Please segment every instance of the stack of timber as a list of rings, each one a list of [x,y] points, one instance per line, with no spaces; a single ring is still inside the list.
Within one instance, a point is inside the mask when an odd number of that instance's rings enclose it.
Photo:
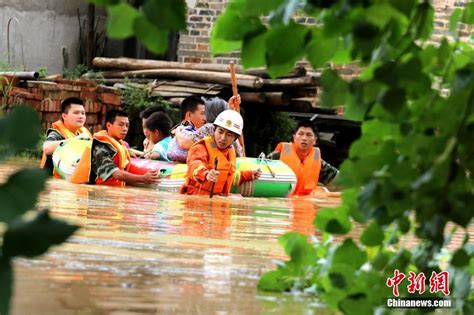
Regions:
[[[100,71],[98,74],[90,73],[82,77],[124,89],[131,85],[140,88],[146,89],[151,97],[162,97],[177,107],[186,96],[202,96],[208,98],[217,96],[227,99],[232,95],[230,74],[228,65],[218,64],[200,64],[153,60],[125,58],[108,58],[96,57],[93,61],[94,67]],[[314,73],[308,74],[304,66],[297,66],[286,76],[276,79],[270,79],[264,68],[244,71],[243,67],[235,66],[236,78],[243,106],[266,106],[270,109],[284,111],[335,114],[335,110],[322,108],[318,106],[317,90],[319,85],[319,75]]]

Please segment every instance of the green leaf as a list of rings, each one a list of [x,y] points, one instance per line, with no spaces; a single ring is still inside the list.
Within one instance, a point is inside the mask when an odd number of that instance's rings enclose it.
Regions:
[[[374,78],[388,85],[396,84],[397,83],[399,79],[397,71],[397,64],[392,61],[389,61],[385,63],[376,68],[374,72]]]
[[[149,50],[154,53],[159,54],[163,54],[166,50],[168,46],[169,31],[163,31],[158,29],[152,24],[143,16],[141,16],[135,19],[134,26],[134,31],[137,37],[144,46]]]
[[[325,270],[320,274],[316,277],[318,278],[323,291],[327,291],[328,295],[335,295],[332,301],[337,303],[348,293],[346,292],[353,289],[355,276],[356,271],[352,265],[345,263],[336,263],[335,261],[331,260],[332,256],[328,256],[329,259],[326,265],[328,269],[327,271]],[[340,293],[341,295],[337,294]]]
[[[360,238],[362,243],[367,246],[370,247],[378,246],[382,244],[384,237],[384,233],[380,225],[375,222],[373,222],[365,229]]]
[[[40,255],[46,252],[50,246],[61,244],[75,232],[80,227],[50,217],[48,211],[45,210],[38,213],[36,217],[32,220],[26,221],[21,220],[13,221],[9,226],[4,236],[3,251],[3,255],[9,258],[19,256],[32,257]]]
[[[342,206],[338,208],[327,208],[319,209],[315,219],[315,225],[320,231],[324,231],[335,234],[344,234],[350,231],[351,227],[352,227],[349,218],[347,209]]]
[[[464,67],[464,68],[457,70],[455,74],[453,85],[453,91],[459,91],[461,92],[473,84],[474,74],[473,76],[473,71],[472,67]]]
[[[349,88],[350,94],[349,94],[345,104],[346,104],[346,109],[345,116],[350,119],[361,121],[367,116],[367,112],[375,102],[378,95],[385,87],[382,83],[374,80],[367,82],[363,82],[357,79],[350,81]]]
[[[465,67],[472,59],[472,55],[471,55],[468,53],[460,53],[454,55],[454,60],[453,65],[454,69],[457,69]]]
[[[463,267],[468,265],[469,263],[470,258],[466,251],[462,248],[461,248],[454,253],[451,261],[451,265],[455,267]]]
[[[343,244],[339,245],[334,253],[334,258],[333,256],[332,264],[343,264],[352,266],[356,270],[360,268],[367,260],[367,253],[359,249],[352,239],[346,239]]]
[[[346,45],[345,41],[341,39],[340,38],[338,49],[330,61],[335,64],[338,65],[348,64],[348,63],[352,62],[351,53],[349,53],[353,50],[353,45]]]
[[[221,53],[226,53],[241,48],[242,40],[247,36],[251,37],[252,34],[259,34],[265,31],[266,29],[262,24],[258,17],[253,17],[243,16],[237,12],[227,9],[223,14],[218,17],[211,31],[211,41],[210,39],[212,53],[215,55]]]
[[[398,223],[400,230],[401,233],[406,234],[410,230],[410,226],[411,226],[409,218],[407,216],[403,216],[398,218]]]
[[[121,3],[114,6],[108,6],[107,11],[109,16],[107,22],[107,33],[110,38],[119,39],[123,39],[134,35],[134,28],[135,20],[140,17],[140,13],[135,8],[130,5],[126,3]]]
[[[143,11],[149,22],[153,24],[161,31],[178,31],[186,29],[186,4],[185,0],[147,0],[143,7]]]
[[[241,57],[243,65],[245,69],[258,67],[266,65],[266,43],[267,33],[265,32],[254,36],[249,36],[245,38],[242,47]]]
[[[0,120],[0,126],[1,130],[0,135],[0,149],[3,145],[11,151],[9,153],[13,154],[24,151],[26,149],[33,148],[37,143],[40,137],[41,132],[41,128],[37,113],[32,108],[21,106],[15,106],[7,116]],[[26,130],[24,126],[29,126]]]
[[[47,173],[43,170],[37,169],[24,169],[13,174],[6,183],[0,185],[0,199],[2,202],[2,209],[0,212],[0,222],[7,222],[33,208],[37,200],[39,194],[44,188],[45,182],[48,177]]]
[[[344,203],[347,207],[349,215],[355,220],[358,222],[365,222],[365,219],[359,209],[357,199],[360,189],[359,187],[355,188],[349,188],[348,186],[344,185],[342,186],[346,187],[342,193],[342,199]]]
[[[321,101],[323,106],[330,107],[341,105],[345,104],[346,97],[348,90],[348,85],[334,70],[330,69],[326,69],[322,74],[321,79],[321,84],[322,90]]]
[[[429,78],[423,73],[422,68],[422,63],[420,59],[415,57],[410,59],[405,63],[399,66],[396,72],[395,77],[400,78],[399,83],[400,87],[405,89],[407,92],[407,94],[412,94],[416,95],[425,94],[431,90],[431,82]]]
[[[445,76],[446,63],[450,61],[450,57],[453,53],[453,49],[445,37],[437,48],[432,45],[427,47],[423,50],[419,56],[421,61],[423,65],[423,70],[426,74],[430,72],[436,75]],[[461,54],[452,57],[460,56],[464,56]]]
[[[401,24],[403,29],[408,23],[408,19],[398,10],[392,5],[388,3],[385,2],[381,3],[377,3],[371,6],[366,10],[366,14],[367,20],[376,25],[380,28],[384,28],[388,23],[394,20]]]
[[[395,269],[399,269],[402,273],[407,268],[410,263],[412,256],[410,252],[405,249],[402,249],[394,256],[390,259],[389,263],[385,269],[389,271],[389,272],[393,272]]]
[[[303,271],[306,266],[310,266],[315,264],[317,257],[316,251],[313,246],[308,243],[307,236],[300,234],[296,232],[288,232],[281,236],[278,241],[284,248],[287,255],[291,258],[291,262],[296,271]]]
[[[417,0],[391,0],[389,1],[392,6],[401,12],[407,17],[410,18],[412,14],[412,11],[415,6],[415,5],[417,2]]]
[[[263,274],[259,280],[258,285],[258,289],[266,291],[270,291],[281,292],[287,291],[291,287],[291,283],[289,281],[285,281],[284,278],[283,272],[280,268],[279,270],[270,271]]]
[[[329,278],[332,286],[339,289],[343,289],[347,287],[347,283],[345,279],[344,275],[338,272],[330,272],[328,275]]]
[[[88,0],[86,1],[95,5],[102,6],[116,5],[122,0]]]
[[[291,24],[270,29],[266,38],[266,58],[268,71],[269,75],[273,78],[286,74],[292,70],[295,64],[304,54],[308,31],[306,27],[293,23]]]
[[[396,87],[393,87],[381,93],[380,98],[380,102],[385,110],[394,115],[399,114],[405,106],[406,98],[406,94],[404,90]]]
[[[275,10],[287,0],[261,0],[257,1],[253,0],[236,0],[229,3],[229,9],[238,11],[242,14],[249,16],[259,17],[264,14],[266,14],[273,10]],[[287,6],[291,4],[291,3],[285,5]]]
[[[373,52],[377,47],[380,36],[381,31],[379,27],[372,23],[364,21],[354,23],[353,30],[353,48],[351,52],[351,55],[354,59],[360,56],[363,61],[369,61],[371,57]]]
[[[470,1],[472,2],[467,3],[464,9],[464,11],[461,22],[472,25],[473,23],[474,25],[474,2]]]
[[[7,315],[9,314],[10,304],[11,298],[13,291],[13,271],[10,260],[5,259],[0,256],[0,314]]]
[[[340,307],[345,314],[357,315],[361,315],[372,314],[374,313],[372,304],[365,293],[355,293],[348,295],[345,299],[340,302]]]
[[[319,68],[325,66],[330,60],[338,50],[339,42],[338,38],[334,37],[330,37],[328,38],[324,36],[322,31],[319,27],[312,30],[312,41],[308,44],[306,52],[308,60],[310,61],[313,68]]]
[[[434,14],[434,10],[429,2],[423,2],[418,5],[417,9],[420,13],[415,20],[416,30],[418,36],[416,37],[427,40],[431,35],[433,30]]]
[[[449,30],[451,35],[455,38],[459,37],[458,36],[458,23],[460,22],[462,15],[463,12],[462,11],[460,8],[456,8],[452,13],[449,22]]]
[[[389,255],[383,252],[379,252],[372,262],[372,266],[373,266],[375,270],[381,271],[387,264],[390,258]]]

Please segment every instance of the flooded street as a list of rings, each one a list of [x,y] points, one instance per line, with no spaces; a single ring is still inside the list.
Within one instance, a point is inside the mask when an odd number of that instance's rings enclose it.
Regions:
[[[12,314],[29,314],[33,309],[35,314],[133,314],[144,313],[225,314],[256,314],[264,312],[288,313],[288,310],[309,310],[308,301],[296,301],[290,296],[286,304],[276,295],[257,292],[256,285],[260,275],[273,267],[272,260],[286,258],[276,239],[286,231],[295,230],[306,233],[314,233],[313,221],[317,206],[337,205],[339,198],[332,198],[317,204],[315,200],[301,200],[230,197],[213,199],[160,192],[145,188],[118,188],[69,184],[62,180],[50,179],[37,207],[48,208],[57,217],[78,224],[82,227],[66,244],[54,248],[41,258],[15,260],[16,286]],[[1,182],[19,165],[8,164],[0,166]]]
[[[340,202],[338,197],[304,199],[221,197],[209,198],[166,193],[144,188],[118,188],[70,184],[62,180],[50,179],[37,208],[48,208],[55,216],[83,227],[68,242],[49,251],[47,255],[34,259],[15,259],[15,295],[11,314],[261,314],[313,314],[330,314],[315,302],[296,297],[258,292],[256,286],[261,273],[274,268],[272,260],[286,258],[276,239],[285,232],[292,230],[308,234],[314,233],[313,221],[318,207],[335,206]],[[9,173],[26,162],[0,164],[0,182],[5,181]],[[360,233],[360,227],[354,233]]]

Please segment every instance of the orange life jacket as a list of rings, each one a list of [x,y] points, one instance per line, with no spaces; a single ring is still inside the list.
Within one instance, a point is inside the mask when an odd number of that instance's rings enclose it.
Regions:
[[[321,165],[321,155],[319,149],[313,147],[309,153],[303,161],[301,161],[297,154],[295,147],[292,143],[281,143],[282,149],[280,159],[282,161],[290,167],[296,175],[297,179],[297,183],[293,195],[308,195],[317,187]]]
[[[193,145],[204,144],[209,155],[207,163],[205,166],[208,169],[215,169],[214,161],[217,156],[219,176],[217,181],[214,185],[213,192],[215,194],[227,195],[230,191],[234,180],[234,175],[236,171],[236,155],[235,151],[231,146],[229,149],[229,158],[227,158],[217,146],[213,138],[209,136],[202,139]],[[186,177],[186,181],[181,190],[181,193],[196,194],[209,195],[211,190],[211,182],[207,181],[200,183],[193,179],[193,171],[189,169]]]
[[[91,149],[87,148],[83,154],[74,172],[71,176],[70,181],[74,183],[86,183],[94,180],[97,185],[125,186],[125,182],[117,180],[111,176],[110,178],[105,181],[98,177],[96,178],[90,178],[91,174]],[[122,140],[118,141],[108,135],[107,131],[103,130],[94,134],[93,139],[95,140],[113,147],[115,151],[115,153],[112,159],[119,169],[128,171],[131,161],[129,153]]]
[[[76,134],[69,130],[64,124],[62,120],[58,120],[52,124],[52,127],[47,130],[46,135],[54,131],[58,132],[64,139],[69,139],[74,137],[80,134],[85,134],[92,138],[91,134],[87,128],[83,127],[77,130]],[[60,178],[59,174],[53,167],[51,156],[49,156],[43,153],[42,158],[40,164],[40,168],[53,168],[53,176],[56,178]]]

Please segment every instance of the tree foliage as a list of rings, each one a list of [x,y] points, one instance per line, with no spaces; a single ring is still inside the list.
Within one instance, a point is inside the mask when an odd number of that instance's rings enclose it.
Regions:
[[[149,50],[157,54],[166,52],[170,32],[184,30],[186,27],[186,4],[185,0],[147,0],[141,1],[143,9],[139,10],[135,7],[125,0],[87,0],[93,4],[107,7],[108,18],[107,21],[107,34],[110,38],[119,39],[123,39],[134,36]]]
[[[6,182],[0,185],[0,202],[2,206],[0,212],[0,252],[0,314],[8,314],[13,288],[13,279],[12,258],[19,256],[32,257],[40,255],[46,252],[50,246],[59,244],[65,241],[78,227],[50,217],[47,210],[40,211],[33,216],[24,217],[25,213],[34,208],[40,192],[44,189],[45,183],[48,176],[42,169],[22,169],[13,173]],[[6,116],[0,112],[0,162],[14,154],[18,154],[30,148],[34,147],[40,138],[40,125],[36,112],[30,108],[16,105]]]
[[[437,43],[430,43],[434,22],[434,8],[428,0],[233,0],[217,20],[212,30],[211,47],[215,55],[240,49],[244,67],[266,66],[271,76],[276,77],[290,71],[297,60],[305,57],[315,68],[357,62],[363,70],[360,76],[349,81],[342,79],[336,71],[327,67],[321,77],[323,105],[332,106],[344,104],[349,118],[362,121],[362,137],[351,147],[349,159],[342,165],[343,203],[339,208],[320,210],[314,224],[322,231],[337,234],[347,234],[351,229],[353,220],[367,225],[358,242],[348,238],[341,245],[326,241],[310,246],[305,238],[293,233],[282,236],[281,241],[290,259],[275,270],[263,275],[258,286],[265,290],[285,291],[291,289],[305,289],[317,293],[326,304],[347,313],[367,314],[382,306],[389,295],[385,282],[394,270],[430,273],[440,270],[439,254],[449,238],[446,227],[449,222],[466,232],[466,240],[449,261],[451,295],[457,310],[472,314],[474,310],[470,282],[474,269],[473,247],[469,244],[466,228],[472,222],[474,198],[472,179],[474,168],[474,57],[472,46],[460,40],[458,29],[461,22],[471,31],[474,23],[474,3],[466,2],[465,7],[453,10],[449,25],[451,39],[444,38]],[[125,36],[142,34],[135,25],[139,15],[128,15],[120,27],[112,24],[117,15],[110,10],[110,28]],[[415,234],[419,244],[413,249],[407,249],[398,241],[404,234]],[[314,17],[315,25],[302,25],[295,22],[294,16]],[[153,26],[167,30],[183,25],[178,22]],[[160,0],[145,0],[144,12],[150,6],[160,6]],[[104,4],[125,5],[120,1],[95,1]],[[184,7],[183,0],[172,3],[179,11]],[[150,12],[158,12],[155,7]]]
[[[343,80],[332,68],[325,69],[321,78],[323,90],[321,101],[326,106],[346,105],[348,117],[363,121],[362,136],[351,148],[349,159],[343,164],[341,178],[346,190],[343,195],[343,203],[338,209],[320,209],[315,222],[317,228],[328,233],[345,234],[351,230],[351,220],[367,224],[358,246],[349,237],[342,244],[326,246],[327,255],[314,259],[312,265],[303,264],[293,252],[305,252],[312,258],[314,250],[323,251],[320,243],[310,250],[303,247],[301,237],[292,249],[284,248],[291,259],[276,270],[264,275],[259,284],[260,289],[282,291],[292,288],[312,287],[328,305],[352,314],[356,306],[361,314],[372,313],[390,295],[384,283],[396,267],[403,272],[413,271],[428,274],[441,269],[436,258],[445,244],[445,230],[449,221],[465,230],[472,220],[474,199],[472,180],[473,168],[474,67],[472,46],[460,41],[457,31],[459,21],[472,26],[473,3],[454,11],[449,24],[453,40],[443,39],[439,44],[429,43],[433,27],[434,9],[428,1],[273,1],[274,7],[266,6],[266,12],[241,9],[250,1],[233,1],[217,22],[212,34],[213,52],[224,53],[236,48],[242,49],[243,65],[266,66],[274,77],[289,71],[297,60],[304,56],[316,67],[341,63],[358,62],[363,70],[360,76],[350,81]],[[468,267],[473,261],[472,250],[467,241],[453,255],[450,266],[452,295],[458,309],[471,314],[473,305],[469,297],[470,275]],[[412,251],[405,250],[398,239],[406,233],[414,233],[420,243]],[[315,26],[297,25],[286,12],[315,17]],[[263,13],[269,14],[269,25],[251,23]],[[248,22],[248,30],[228,21],[232,16]],[[285,42],[281,49],[276,49],[275,38]],[[388,250],[395,245],[400,246],[399,251]],[[301,267],[307,272],[294,273]],[[296,237],[291,233],[283,238]]]

